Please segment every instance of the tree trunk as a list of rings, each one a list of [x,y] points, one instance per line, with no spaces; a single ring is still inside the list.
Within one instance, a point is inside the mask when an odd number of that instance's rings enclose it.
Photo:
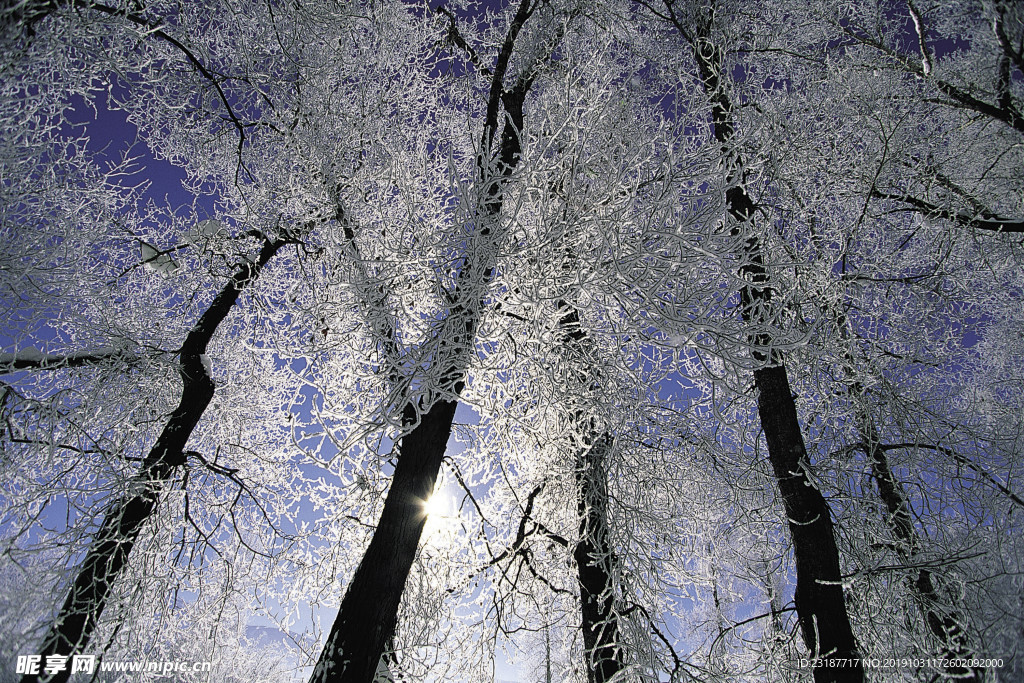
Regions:
[[[577,415],[587,445],[577,457],[575,469],[578,509],[579,538],[573,550],[580,587],[581,621],[584,643],[584,655],[589,683],[606,683],[624,668],[623,653],[619,644],[620,636],[616,611],[613,575],[615,556],[608,537],[607,509],[608,501],[606,462],[614,446],[615,437],[612,433],[597,434],[582,415]],[[581,369],[580,383],[584,386],[595,384],[598,375],[590,367],[586,348],[588,337],[582,328],[579,312],[573,305],[561,299],[556,302],[560,313],[558,322],[563,343],[586,369]]]
[[[423,504],[432,493],[452,427],[457,400],[438,402],[422,415],[420,423],[408,434],[401,439],[398,460],[380,520],[369,545],[346,591],[339,613],[312,677],[310,681],[326,683],[335,681],[367,683],[373,679],[386,644],[394,635],[399,605],[426,520]],[[406,419],[415,419],[415,407],[407,406]]]
[[[912,563],[920,548],[919,538],[914,526],[909,504],[902,486],[893,474],[873,422],[862,409],[857,409],[857,420],[860,434],[880,496],[887,509],[886,521],[897,543],[897,552],[908,565]],[[970,660],[974,656],[968,645],[961,616],[941,598],[937,585],[938,581],[927,568],[919,568],[916,579],[909,583],[927,628],[942,646],[938,656],[940,660]],[[983,673],[963,666],[942,666],[945,676],[967,683],[980,683],[983,679]],[[865,393],[860,384],[854,382],[850,391],[858,399]]]
[[[745,225],[750,231],[744,245],[739,275],[748,283],[741,288],[741,316],[749,327],[748,338],[755,361],[764,365],[753,372],[758,395],[758,411],[769,452],[769,460],[782,497],[793,542],[797,578],[795,602],[804,642],[812,656],[826,664],[813,669],[815,681],[863,681],[864,673],[845,603],[838,552],[828,502],[807,475],[809,462],[782,353],[771,350],[772,338],[762,327],[772,319],[772,291],[753,224],[756,206],[745,188],[742,158],[733,146],[735,127],[730,100],[721,78],[722,50],[709,39],[711,17],[692,36],[672,12],[669,19],[691,43],[702,84],[711,102],[714,134],[726,161],[729,188],[726,193],[726,209],[737,226],[732,233],[738,235]]]
[[[613,447],[614,437],[606,432],[579,455],[575,472],[577,488],[579,521],[579,538],[573,551],[579,578],[584,649],[589,683],[607,683],[624,668],[623,655],[619,642],[618,618],[615,612],[615,593],[613,579],[615,556],[609,542],[606,510],[608,501],[607,478],[605,463]]]
[[[445,451],[458,401],[449,397],[430,406],[413,429],[400,440],[398,460],[380,520],[369,545],[345,593],[342,604],[309,683],[371,683],[386,645],[394,636],[399,605],[425,523],[423,502],[431,495]],[[482,199],[477,233],[471,237],[457,280],[453,304],[441,324],[438,360],[441,393],[456,397],[462,392],[486,291],[494,273],[496,248],[479,250],[491,260],[478,262],[474,248],[489,240],[500,240],[493,229],[502,212],[505,186],[519,162],[521,150],[520,135],[524,124],[523,105],[533,79],[519,80],[512,89],[504,90],[504,79],[519,32],[536,6],[529,0],[522,0],[505,37],[492,77],[478,161]],[[489,153],[497,128],[499,105],[504,105],[505,117],[499,148],[493,163]],[[419,411],[416,404],[408,402],[403,411],[403,426],[412,426]]]
[[[846,608],[842,586],[839,559],[828,503],[807,476],[808,459],[786,371],[782,364],[755,370],[755,382],[758,389],[758,410],[768,447],[770,462],[783,499],[793,542],[797,577],[795,596],[796,608],[806,646],[813,656],[822,660],[850,659],[849,666],[821,666],[814,669],[815,681],[863,681],[863,671]]]
[[[258,277],[263,268],[287,241],[265,241],[256,262],[243,264],[219,293],[188,334],[180,352],[180,373],[183,384],[181,399],[140,469],[129,484],[126,496],[112,505],[96,535],[62,608],[52,623],[39,651],[45,661],[50,654],[68,656],[82,652],[88,645],[104,609],[113,585],[122,571],[143,526],[152,515],[165,484],[185,462],[184,447],[214,395],[215,385],[203,365],[202,357],[213,334],[235,304],[241,291]],[[70,668],[55,674],[29,674],[22,677],[22,683],[63,683],[70,678]]]

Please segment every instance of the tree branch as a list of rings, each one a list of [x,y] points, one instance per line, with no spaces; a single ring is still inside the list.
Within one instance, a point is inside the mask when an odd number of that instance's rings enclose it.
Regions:
[[[973,228],[995,232],[1016,233],[1024,233],[1024,219],[1012,219],[999,217],[992,213],[989,218],[974,218],[964,214],[945,209],[919,198],[909,195],[889,193],[873,189],[870,195],[874,198],[901,202],[910,206],[899,210],[918,213],[931,217],[944,218],[965,227]]]
[[[919,65],[915,60],[904,55],[881,42],[863,33],[857,32],[845,25],[842,30],[856,40],[874,48],[892,58],[904,69],[909,72],[934,83],[938,90],[953,100],[953,103],[941,101],[938,103],[954,106],[958,105],[1007,124],[1019,132],[1024,133],[1024,116],[1012,105],[1005,107],[990,104],[962,90],[948,81],[934,78],[930,73],[930,65],[923,61]]]
[[[1024,507],[1024,500],[1007,486],[1003,484],[979,465],[965,456],[951,449],[935,445],[908,442],[878,446],[883,451],[892,450],[921,448],[938,452],[953,458],[956,462],[965,466],[974,472],[1006,496],[1014,503],[1020,507]]]
[[[28,349],[12,353],[0,353],[0,375],[8,374],[21,370],[51,370],[99,365],[111,362],[122,362],[130,364],[134,361],[139,361],[139,357],[122,349],[105,348],[92,351],[75,352],[66,354],[45,354],[35,349]]]
[[[1000,8],[998,13],[993,23],[993,29],[1005,56],[1009,58],[1020,72],[1024,72],[1024,49],[1014,49],[1005,29],[1003,8]]]
[[[497,130],[498,109],[504,92],[504,80],[518,34],[535,9],[530,0],[522,0],[513,19],[498,56],[492,79],[487,105],[484,125],[483,142],[481,153],[487,156]]]
[[[218,79],[210,70],[191,50],[178,40],[163,30],[160,23],[148,19],[140,15],[103,4],[80,0],[72,0],[72,6],[90,9],[113,16],[120,17],[148,30],[154,35],[179,50],[193,66],[215,89],[219,99],[225,107],[229,118],[238,133],[239,139],[238,145],[239,163],[241,165],[241,155],[246,138],[244,126],[231,105],[221,85],[222,80],[228,80],[223,76]]]
[[[912,0],[907,0],[907,5],[913,21],[918,38],[918,43],[922,58],[922,69],[925,76],[930,75],[932,68],[932,59],[926,43],[926,31],[920,14],[914,4]]]
[[[483,65],[476,52],[461,35],[458,29],[455,16],[443,5],[439,5],[435,10],[436,13],[445,15],[449,20],[449,25],[448,32],[446,37],[449,42],[465,52],[468,56],[470,61],[479,72],[489,76],[493,75],[491,69]]]

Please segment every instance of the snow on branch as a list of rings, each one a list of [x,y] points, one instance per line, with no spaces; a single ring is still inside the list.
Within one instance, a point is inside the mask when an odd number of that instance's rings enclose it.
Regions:
[[[133,360],[137,357],[123,350],[110,347],[106,347],[89,351],[85,351],[66,354],[46,354],[35,348],[30,348],[15,352],[0,353],[0,374],[7,374],[20,370],[43,370],[90,366],[116,361],[124,362]]]

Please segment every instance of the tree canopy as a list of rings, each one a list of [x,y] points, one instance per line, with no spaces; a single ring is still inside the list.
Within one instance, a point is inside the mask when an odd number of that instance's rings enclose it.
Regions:
[[[517,0],[513,2],[25,0],[0,5],[0,668],[12,676],[19,656],[212,662],[207,680],[422,681],[1014,680],[1024,676],[1024,485],[1024,7],[1004,0],[939,1]],[[41,668],[22,681],[65,681],[75,676]]]

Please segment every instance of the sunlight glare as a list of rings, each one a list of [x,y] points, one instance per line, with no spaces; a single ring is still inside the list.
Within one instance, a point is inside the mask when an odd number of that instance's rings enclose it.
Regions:
[[[423,533],[423,538],[425,546],[436,549],[443,549],[451,547],[456,540],[459,525],[458,514],[454,509],[454,501],[452,497],[443,486],[437,489],[429,499],[421,503],[424,514],[426,518]]]
[[[422,503],[424,514],[431,519],[436,520],[445,516],[448,511],[448,507],[446,497],[439,491],[431,495],[430,498]]]

